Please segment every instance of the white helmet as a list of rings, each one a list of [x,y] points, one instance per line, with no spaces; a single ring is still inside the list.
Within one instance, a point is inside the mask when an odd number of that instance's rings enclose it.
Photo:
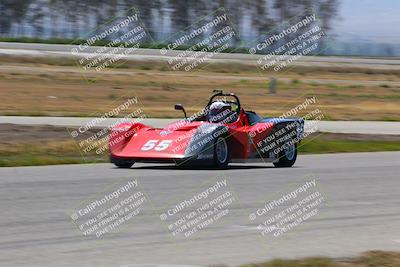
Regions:
[[[220,101],[216,101],[211,104],[209,110],[209,121],[212,122],[220,122],[222,121],[231,114],[231,106],[228,104]]]

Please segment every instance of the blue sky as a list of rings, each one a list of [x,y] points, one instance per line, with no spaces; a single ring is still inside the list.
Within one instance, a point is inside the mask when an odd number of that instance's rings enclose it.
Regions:
[[[342,39],[344,36],[357,38],[358,37],[362,39],[394,43],[400,43],[400,0],[340,0],[340,6],[339,15],[333,25],[333,33],[337,33]]]

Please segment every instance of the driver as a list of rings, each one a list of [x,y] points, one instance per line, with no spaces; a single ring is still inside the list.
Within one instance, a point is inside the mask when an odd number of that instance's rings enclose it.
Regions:
[[[227,123],[231,123],[235,121],[236,121],[236,113],[231,110],[231,105],[220,101],[216,101],[210,105],[209,113],[208,118],[209,122],[216,123],[221,123],[219,122]]]

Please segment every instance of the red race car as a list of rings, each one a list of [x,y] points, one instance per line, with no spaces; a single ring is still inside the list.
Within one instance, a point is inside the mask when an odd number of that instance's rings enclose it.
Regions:
[[[297,146],[303,137],[304,129],[304,120],[299,118],[263,118],[251,111],[246,111],[242,108],[238,97],[232,93],[225,93],[220,90],[216,90],[203,110],[188,118],[185,110],[181,104],[175,105],[175,109],[184,111],[185,119],[168,125],[163,128],[156,128],[140,123],[121,123],[112,128],[109,137],[110,160],[117,166],[123,168],[129,168],[136,162],[158,162],[173,163],[184,166],[195,164],[200,164],[225,169],[230,162],[245,162],[252,161],[271,162],[277,167],[290,167],[295,163],[297,156]]]

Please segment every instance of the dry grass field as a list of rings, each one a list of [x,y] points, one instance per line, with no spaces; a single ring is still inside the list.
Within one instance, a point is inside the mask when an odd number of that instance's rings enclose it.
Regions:
[[[42,59],[1,57],[0,65],[0,115],[57,116],[98,116],[122,103],[128,98],[137,96],[146,115],[150,117],[181,117],[182,113],[173,110],[174,103],[182,103],[192,113],[202,109],[212,90],[218,88],[237,93],[241,98],[243,106],[267,116],[279,115],[301,103],[307,97],[316,96],[318,106],[325,115],[325,119],[336,120],[400,120],[400,71],[384,69],[363,69],[351,67],[345,68],[304,66],[288,69],[280,73],[260,73],[256,67],[237,64],[212,64],[193,72],[170,71],[166,62],[129,62],[112,69],[85,72],[71,60],[63,59]],[[278,81],[277,94],[269,94],[269,80],[274,76]]]
[[[264,263],[242,265],[241,267],[396,267],[400,266],[400,253],[396,252],[374,251],[369,251],[371,252],[366,252],[359,256],[355,258],[347,259],[340,260],[321,257],[308,258],[304,259],[296,260],[284,260],[280,259],[274,260]],[[224,267],[223,265],[218,267]]]

